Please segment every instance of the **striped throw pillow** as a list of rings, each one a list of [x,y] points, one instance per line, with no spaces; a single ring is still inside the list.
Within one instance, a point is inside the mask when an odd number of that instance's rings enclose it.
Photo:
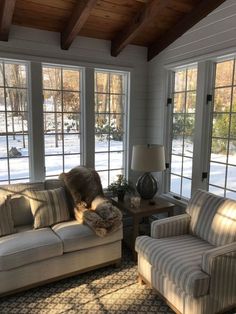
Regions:
[[[11,211],[11,207],[9,204],[9,199],[5,197],[0,197],[0,236],[8,235],[13,233],[15,232],[14,227],[14,223],[12,217]]]
[[[36,229],[51,226],[55,224],[60,222],[69,220],[70,218],[69,212],[67,204],[65,192],[63,188],[58,188],[58,189],[38,191],[32,191],[32,190],[27,193],[30,203],[31,209],[34,219],[34,228]]]

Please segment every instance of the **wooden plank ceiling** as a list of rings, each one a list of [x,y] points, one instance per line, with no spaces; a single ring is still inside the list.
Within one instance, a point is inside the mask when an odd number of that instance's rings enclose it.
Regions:
[[[59,32],[61,33],[61,49],[69,49],[73,41],[77,35],[101,39],[111,40],[111,55],[115,57],[129,44],[133,44],[148,47],[148,61],[153,58],[195,24],[226,0],[114,0],[0,0],[0,40],[8,40],[9,31],[12,24],[45,30]]]

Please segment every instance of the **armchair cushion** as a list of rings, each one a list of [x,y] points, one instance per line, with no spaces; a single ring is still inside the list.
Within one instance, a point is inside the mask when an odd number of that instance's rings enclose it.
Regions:
[[[210,283],[210,276],[201,270],[202,259],[202,255],[205,251],[213,248],[213,246],[206,242],[196,237],[189,235],[181,235],[167,238],[156,239],[146,236],[141,236],[136,239],[136,251],[140,254],[155,268],[177,285],[181,290],[194,297],[198,297],[208,294]]]
[[[184,215],[180,215],[154,221],[151,226],[151,237],[157,239],[167,237],[176,236],[186,234],[190,233],[189,232],[189,226],[191,217],[187,214],[182,214]]]
[[[195,192],[188,205],[186,211],[191,217],[190,228],[190,232],[195,235],[207,241],[212,244],[217,246],[221,246],[236,241],[236,201],[221,197],[202,190],[199,190]]]

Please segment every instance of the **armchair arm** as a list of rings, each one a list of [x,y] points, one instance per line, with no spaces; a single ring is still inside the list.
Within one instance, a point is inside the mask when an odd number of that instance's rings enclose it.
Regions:
[[[214,273],[217,273],[220,268],[223,269],[223,273],[227,267],[227,271],[229,271],[229,267],[232,272],[234,272],[234,276],[236,277],[236,242],[234,242],[229,244],[211,249],[203,253],[202,260],[202,270],[211,275]]]
[[[188,234],[189,230],[189,224],[191,219],[190,215],[186,214],[181,214],[183,215],[178,215],[176,216],[154,221],[151,226],[151,237],[154,238],[161,238],[175,236],[179,235]]]

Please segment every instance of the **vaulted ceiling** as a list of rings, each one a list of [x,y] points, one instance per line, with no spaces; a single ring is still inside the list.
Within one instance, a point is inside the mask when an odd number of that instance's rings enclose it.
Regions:
[[[61,32],[61,49],[69,49],[73,41],[77,35],[101,39],[111,40],[111,55],[115,57],[129,44],[133,44],[148,47],[148,60],[152,59],[200,20],[216,8],[226,0],[0,0],[0,40],[6,41],[8,40],[10,28],[12,24],[57,32]]]

